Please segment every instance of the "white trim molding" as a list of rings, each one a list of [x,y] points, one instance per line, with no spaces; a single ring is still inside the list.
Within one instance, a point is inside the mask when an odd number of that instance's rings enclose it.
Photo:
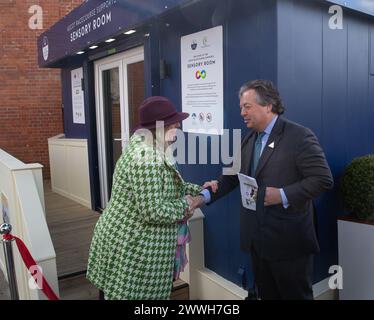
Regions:
[[[337,290],[331,290],[329,287],[329,279],[331,278],[326,278],[315,284],[313,286],[313,291],[314,299],[319,300],[337,300]]]

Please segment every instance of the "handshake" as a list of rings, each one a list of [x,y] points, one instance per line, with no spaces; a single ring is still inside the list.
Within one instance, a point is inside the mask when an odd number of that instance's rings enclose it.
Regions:
[[[200,194],[196,196],[187,195],[183,198],[187,200],[187,201],[189,205],[186,216],[188,220],[193,214],[195,209],[202,207],[205,203],[205,199],[203,195]],[[213,180],[211,181],[205,182],[203,186],[202,185],[202,189],[207,189],[205,188],[211,187],[212,191],[215,193],[218,189],[218,182],[217,180]]]

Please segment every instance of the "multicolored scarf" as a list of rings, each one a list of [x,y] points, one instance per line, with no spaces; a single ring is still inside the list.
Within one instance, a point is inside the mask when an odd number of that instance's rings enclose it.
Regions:
[[[174,269],[174,280],[175,280],[179,279],[180,273],[184,271],[184,269],[188,262],[188,259],[186,253],[186,244],[191,241],[191,237],[189,228],[186,221],[184,221],[179,224],[179,226],[177,238],[177,244],[175,260]]]

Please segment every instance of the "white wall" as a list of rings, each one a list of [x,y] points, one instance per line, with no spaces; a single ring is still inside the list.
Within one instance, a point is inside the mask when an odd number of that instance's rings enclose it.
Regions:
[[[343,288],[338,295],[341,300],[354,300],[358,299],[363,300],[374,300],[374,278],[373,274],[374,270],[374,225],[370,225],[362,223],[358,223],[349,221],[338,220],[338,235],[339,257],[339,264],[342,268],[343,274]]]
[[[63,134],[50,138],[48,140],[51,176],[51,185],[54,192],[71,199],[91,209],[91,199],[89,173],[87,139],[65,139]]]

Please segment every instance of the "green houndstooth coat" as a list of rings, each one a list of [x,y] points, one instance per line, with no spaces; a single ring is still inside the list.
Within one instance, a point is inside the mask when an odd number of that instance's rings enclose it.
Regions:
[[[168,299],[171,293],[174,262],[177,242],[177,221],[183,219],[188,203],[182,198],[187,194],[196,195],[202,189],[197,185],[185,183],[174,166],[149,144],[142,140],[141,136],[134,134],[130,140],[129,144],[117,163],[114,174],[111,198],[95,227],[88,260],[87,277],[96,287],[104,291],[106,299]]]

